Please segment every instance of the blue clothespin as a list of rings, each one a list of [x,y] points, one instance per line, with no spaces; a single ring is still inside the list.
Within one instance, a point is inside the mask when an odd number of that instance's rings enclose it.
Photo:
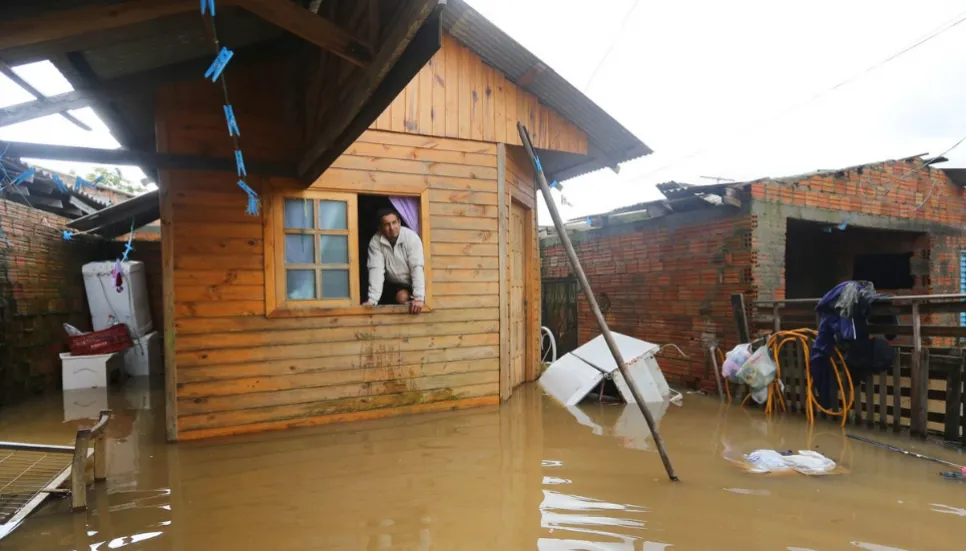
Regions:
[[[534,162],[536,167],[539,172],[543,172],[542,166],[540,160],[538,156],[534,156]]]
[[[74,191],[79,191],[83,187],[87,187],[94,188],[99,183],[103,180],[103,176],[98,176],[94,181],[90,182],[83,178],[79,176],[75,176],[75,180]]]
[[[57,174],[52,175],[52,179],[56,185],[59,191],[64,194],[68,193],[69,191],[68,187],[63,182]]]
[[[135,249],[132,244],[135,234],[135,222],[132,218],[131,227],[128,239],[126,244],[124,252],[122,254],[122,262],[127,262],[129,253]]]
[[[210,78],[213,83],[219,78],[225,67],[233,55],[232,51],[225,47],[222,48],[215,59],[206,71],[204,75],[206,79]]]
[[[128,241],[125,246],[125,249],[122,255],[122,262],[127,262],[128,260],[128,256],[131,251],[135,250],[130,241]]]
[[[246,214],[251,215],[259,215],[259,206],[260,202],[257,193],[248,186],[243,180],[239,180],[237,183],[248,196],[248,205],[246,209]]]
[[[549,185],[549,186],[551,189],[558,188],[560,187],[559,183],[555,180],[553,180]]]
[[[206,12],[210,12],[210,16],[213,17],[215,16],[215,0],[201,0],[200,5],[201,14],[205,16]]]
[[[240,131],[231,105],[225,105],[224,110],[230,136],[240,136]]]
[[[589,216],[585,218],[585,221],[587,225],[592,225],[592,218]]]
[[[36,169],[34,168],[29,168],[23,172],[13,179],[10,185],[15,186],[21,184],[30,179],[35,175]]]
[[[237,175],[241,177],[242,176],[247,176],[247,172],[242,155],[241,150],[235,150],[235,157],[237,169]]]
[[[855,213],[852,213],[847,216],[844,221],[837,226],[837,227],[840,231],[844,231],[847,227],[850,221],[855,217]]]
[[[72,240],[73,234],[74,233],[68,230],[63,230],[62,235],[62,236],[65,241],[69,241]]]

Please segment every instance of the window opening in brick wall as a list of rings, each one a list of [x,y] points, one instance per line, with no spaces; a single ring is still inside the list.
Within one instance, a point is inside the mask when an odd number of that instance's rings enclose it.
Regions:
[[[915,285],[915,279],[911,270],[911,259],[913,253],[886,254],[855,254],[853,269],[853,279],[872,282],[877,289],[912,289]]]

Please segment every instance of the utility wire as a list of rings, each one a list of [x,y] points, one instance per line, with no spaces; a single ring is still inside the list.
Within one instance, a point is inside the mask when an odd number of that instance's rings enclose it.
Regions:
[[[966,21],[966,12],[962,12],[927,33],[910,45],[879,61],[826,89],[814,94],[806,100],[777,113],[773,116],[749,125],[742,130],[747,131],[766,123],[771,122],[799,109],[873,71],[909,52]],[[705,145],[681,158],[671,161],[656,169],[624,181],[624,183],[632,183],[651,176],[707,151],[710,146]]]
[[[585,92],[588,90],[606,60],[610,55],[613,49],[623,35],[631,16],[638,6],[640,0],[634,0],[632,5],[625,15],[621,26],[617,34],[613,38],[605,52],[596,65],[584,87]]]

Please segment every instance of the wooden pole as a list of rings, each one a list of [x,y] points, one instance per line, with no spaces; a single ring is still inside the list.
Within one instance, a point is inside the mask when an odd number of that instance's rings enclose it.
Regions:
[[[518,130],[523,145],[534,167],[535,173],[548,209],[559,237],[566,250],[570,264],[576,275],[606,343],[646,422],[653,437],[669,479],[673,481],[679,480],[674,471],[654,419],[647,407],[642,396],[625,363],[601,311],[574,249],[552,197],[546,177],[533,149],[529,133],[524,125],[518,121]]]
[[[716,356],[716,353],[718,349],[716,345],[714,345],[709,348],[711,359],[711,364],[714,370],[714,375],[720,401],[725,402],[725,395],[723,389],[721,378],[723,376],[720,370]]]
[[[77,431],[74,451],[71,466],[71,489],[72,509],[77,510],[86,508],[87,504],[86,485],[86,465],[91,434],[90,429],[81,429]]]

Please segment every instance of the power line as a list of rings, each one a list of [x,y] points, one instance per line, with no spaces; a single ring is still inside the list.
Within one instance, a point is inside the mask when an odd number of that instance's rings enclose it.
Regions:
[[[926,43],[947,31],[966,21],[966,12],[962,12],[947,20],[927,33],[910,45],[878,62],[815,94],[804,101],[793,105],[779,112],[768,118],[746,126],[742,131],[747,131],[766,123],[771,122],[799,109],[873,71]],[[705,145],[683,157],[669,162],[658,168],[624,181],[624,183],[632,183],[651,176],[703,153],[709,149],[710,145]]]
[[[617,34],[616,34],[603,55],[596,65],[584,87],[584,91],[587,91],[603,65],[622,36],[630,19],[631,16],[638,6],[640,0],[634,0],[632,5],[625,15],[621,26]]]

